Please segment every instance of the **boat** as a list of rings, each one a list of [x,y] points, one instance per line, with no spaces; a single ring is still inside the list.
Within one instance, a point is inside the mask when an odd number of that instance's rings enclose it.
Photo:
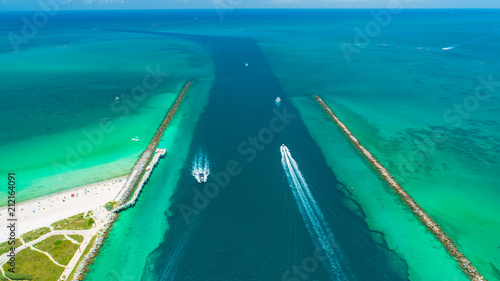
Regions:
[[[117,96],[116,95],[115,100],[119,100],[119,97]]]
[[[248,67],[248,63],[245,62],[245,66]]]
[[[210,170],[209,166],[208,157],[204,151],[200,149],[200,151],[195,155],[195,159],[193,161],[191,172],[192,176],[195,178],[198,183],[205,183],[207,180],[210,173]]]
[[[280,104],[281,100],[278,96],[275,101],[275,103],[278,107]]]
[[[140,140],[138,136],[137,136],[133,138],[132,137],[132,141],[139,141]]]

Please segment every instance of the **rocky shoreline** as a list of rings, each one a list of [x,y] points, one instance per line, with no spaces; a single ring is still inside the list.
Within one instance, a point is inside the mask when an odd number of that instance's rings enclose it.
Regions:
[[[147,165],[150,161],[160,141],[161,136],[176,112],[180,103],[183,99],[186,93],[192,84],[189,80],[182,91],[178,96],[175,102],[163,120],[151,142],[142,154],[134,166],[133,170],[135,169],[141,172],[133,173],[134,177],[124,194],[118,201],[119,204],[122,204],[132,195],[133,191],[144,174]],[[90,251],[85,256],[81,262],[77,265],[73,281],[79,281],[84,280],[85,276],[90,272],[89,267],[94,261],[97,256],[102,245],[108,236],[112,226],[118,217],[118,213],[110,212],[110,215],[106,217],[107,222],[105,224],[102,230],[94,242]],[[132,176],[132,172],[131,174],[128,176]]]
[[[416,214],[419,219],[435,236],[443,245],[450,255],[454,257],[466,275],[472,280],[477,281],[485,279],[470,262],[459,250],[456,245],[436,223],[425,212],[411,197],[396,181],[382,164],[365,148],[361,145],[359,141],[348,129],[334,114],[328,106],[324,103],[322,99],[315,95],[314,97],[323,108],[348,138],[351,142],[366,158],[389,185],[401,198],[410,209]]]

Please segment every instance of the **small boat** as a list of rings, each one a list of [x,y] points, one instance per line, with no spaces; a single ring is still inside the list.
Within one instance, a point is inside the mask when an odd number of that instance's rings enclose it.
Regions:
[[[119,97],[117,96],[116,95],[115,100],[119,100]]]
[[[138,136],[137,136],[133,138],[132,137],[132,141],[139,141],[140,140]]]
[[[275,101],[275,103],[278,107],[280,104],[281,100],[278,96]]]
[[[245,66],[248,67],[248,63],[245,62]]]
[[[205,178],[205,176],[203,172],[202,172],[198,174],[199,178],[199,182],[202,183],[206,181]]]

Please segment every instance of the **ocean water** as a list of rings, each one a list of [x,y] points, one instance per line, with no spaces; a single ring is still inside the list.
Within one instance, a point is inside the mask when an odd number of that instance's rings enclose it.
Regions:
[[[2,165],[1,170],[18,170],[26,179],[24,199],[128,171],[158,124],[150,121],[163,115],[183,83],[191,78],[197,81],[165,135],[161,144],[170,154],[160,163],[136,206],[122,213],[85,280],[337,280],[338,275],[350,280],[467,280],[458,265],[363,159],[310,96],[317,93],[443,229],[488,280],[500,280],[498,200],[500,193],[495,176],[499,170],[498,157],[499,99],[496,81],[488,84],[489,95],[475,103],[473,96],[482,80],[498,81],[500,30],[497,11],[471,10],[401,11],[362,45],[357,45],[356,28],[364,29],[381,10],[328,10],[267,11],[226,9],[220,19],[215,11],[170,11],[61,13],[15,56],[3,42],[3,97],[10,102],[0,105],[13,118],[3,123],[1,153],[15,162]],[[309,187],[328,228],[337,259],[329,264],[318,258],[318,241],[323,241],[307,228],[306,219],[283,170],[279,146],[286,143]],[[124,120],[109,108],[116,96],[137,86],[147,72],[144,67],[158,64],[169,73],[162,84]],[[62,174],[48,165],[66,158],[65,145],[78,145],[83,130],[95,129],[103,118],[112,120],[118,128],[73,169]],[[192,161],[201,148],[207,154],[212,172],[206,184],[198,184],[191,175]],[[350,46],[359,49],[347,59],[340,46]],[[469,109],[461,116],[453,111],[455,103]],[[283,99],[279,108],[273,102],[278,95]],[[138,134],[142,142],[129,141]],[[32,160],[33,150],[43,150]],[[20,27],[4,24],[10,31]]]
[[[320,145],[328,163],[344,184],[355,188],[354,197],[367,211],[373,207],[374,219],[368,213],[368,220],[371,227],[393,235],[386,236],[390,246],[392,237],[401,237],[404,221],[389,217],[385,219],[399,222],[394,227],[381,220],[383,208],[373,198],[374,194],[361,186],[374,185],[356,165],[346,165],[348,156],[338,152],[341,148],[341,134],[333,135],[329,130],[334,129],[329,119],[316,116],[318,109],[310,99],[310,94],[318,94],[324,99],[358,138],[388,169],[413,197],[443,228],[475,266],[490,280],[499,280],[499,240],[497,236],[500,224],[496,214],[500,211],[497,204],[500,192],[495,176],[500,169],[498,160],[499,126],[498,66],[499,62],[497,51],[500,43],[499,26],[496,20],[497,11],[446,11],[404,11],[398,15],[358,54],[353,54],[349,63],[338,46],[342,43],[354,43],[354,34],[350,38],[341,33],[336,19],[332,19],[332,30],[339,34],[335,39],[327,32],[304,36],[303,40],[289,40],[288,44],[267,42],[265,49],[271,50],[270,59],[287,92],[294,97],[294,104],[299,108],[312,136]],[[415,265],[430,269],[436,266],[436,258],[413,254],[407,257],[407,261],[413,260]],[[438,268],[428,276],[416,272],[414,278],[425,280],[451,278],[456,275]],[[363,27],[373,19],[367,10],[349,23],[354,27]],[[455,112],[455,107],[461,105],[465,113]],[[450,30],[450,25],[458,27],[457,31]],[[439,278],[435,272],[445,273]],[[328,47],[338,45],[335,51]],[[442,49],[450,46],[455,48],[447,50]],[[286,53],[304,55],[293,56]],[[303,75],[312,72],[316,75]],[[430,240],[411,238],[420,241]]]
[[[159,40],[146,35],[116,34],[97,32],[98,24],[83,29],[74,21],[70,26],[61,20],[41,30],[39,35],[17,53],[12,52],[6,36],[2,38],[4,52],[0,54],[2,58],[1,93],[3,101],[0,106],[4,116],[0,126],[1,152],[3,159],[9,159],[0,164],[0,171],[15,171],[19,177],[18,200],[25,200],[69,188],[127,174],[153,135],[157,127],[187,80],[205,78],[205,73],[210,73],[210,58],[200,53],[200,47],[180,40]],[[144,89],[143,79],[155,72],[158,79],[149,81],[151,88]],[[136,99],[132,96],[137,86],[141,95]],[[19,33],[17,26],[12,26],[7,31]],[[8,23],[15,22],[18,18],[10,16]],[[141,139],[137,142],[131,141],[136,135]],[[0,194],[6,195],[7,190],[1,190]]]

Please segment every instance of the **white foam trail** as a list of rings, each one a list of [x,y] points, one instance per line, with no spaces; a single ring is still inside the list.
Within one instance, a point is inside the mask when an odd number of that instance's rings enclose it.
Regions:
[[[326,255],[324,262],[325,267],[336,280],[347,280],[347,276],[343,271],[339,263],[339,259],[344,259],[342,251],[335,244],[334,237],[324,218],[323,214],[311,192],[295,161],[292,157],[287,147],[283,145],[280,150],[282,155],[282,165],[285,172],[294,197],[307,229],[313,240],[316,247],[323,249]]]
[[[199,183],[207,182],[206,181],[210,173],[208,157],[201,148],[198,153],[196,155],[194,160],[193,161],[192,170],[192,174]],[[199,175],[202,174],[203,176]]]
[[[500,33],[494,33],[496,34],[491,34],[483,36],[482,36],[468,40],[461,42],[458,43],[448,47],[443,48],[440,50],[450,50],[461,46],[472,42],[481,40],[493,37],[498,36],[500,35]]]

